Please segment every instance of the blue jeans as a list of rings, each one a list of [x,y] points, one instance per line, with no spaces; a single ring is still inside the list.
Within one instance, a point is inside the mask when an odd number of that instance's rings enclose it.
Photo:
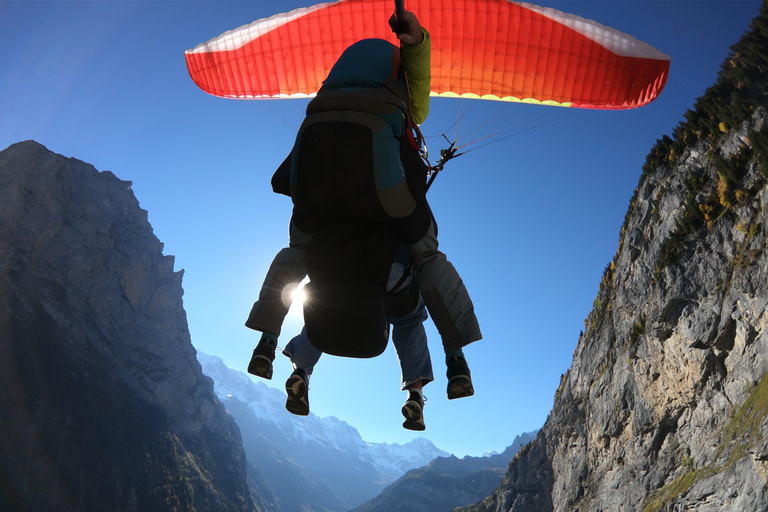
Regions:
[[[392,325],[392,339],[401,368],[401,389],[405,390],[413,383],[421,380],[424,385],[434,380],[426,333],[422,323],[428,318],[424,303],[421,299],[416,308],[411,312],[401,317],[393,317],[389,319]],[[315,365],[323,353],[314,347],[309,340],[304,327],[299,335],[293,338],[283,350],[283,354],[289,357],[294,367],[304,370],[308,376],[312,374]]]

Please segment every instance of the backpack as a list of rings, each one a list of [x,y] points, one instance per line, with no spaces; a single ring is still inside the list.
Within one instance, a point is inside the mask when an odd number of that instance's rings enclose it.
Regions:
[[[345,221],[326,224],[313,236],[307,251],[307,268],[310,281],[305,287],[306,298],[303,307],[304,320],[308,339],[317,349],[329,354],[348,357],[368,358],[380,355],[386,348],[389,337],[389,315],[402,316],[416,308],[420,295],[410,273],[410,251],[397,238],[391,226],[348,217]],[[396,261],[404,266],[403,277],[387,290],[392,264]]]
[[[303,212],[315,219],[353,217],[375,222],[386,222],[407,217],[415,211],[418,203],[423,200],[427,169],[420,159],[409,128],[408,91],[401,74],[399,48],[382,39],[366,39],[353,44],[339,58],[317,95],[307,106],[307,115],[298,131],[291,155],[290,170],[290,193],[297,211]],[[320,221],[297,226],[303,231],[314,232]]]

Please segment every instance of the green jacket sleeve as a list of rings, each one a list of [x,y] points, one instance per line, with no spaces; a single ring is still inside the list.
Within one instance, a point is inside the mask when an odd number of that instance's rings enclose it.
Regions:
[[[429,111],[431,76],[431,40],[428,31],[422,27],[424,38],[422,42],[417,45],[403,44],[403,57],[407,74],[408,85],[410,90],[411,110],[411,115],[415,124],[422,124],[427,118]]]

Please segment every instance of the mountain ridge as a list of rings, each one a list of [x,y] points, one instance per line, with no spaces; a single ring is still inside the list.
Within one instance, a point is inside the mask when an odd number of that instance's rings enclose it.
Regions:
[[[523,447],[535,438],[535,432],[520,434],[502,453],[480,457],[466,456],[460,459],[454,456],[436,458],[424,467],[413,469],[385,489],[382,494],[349,512],[390,512],[396,510],[402,512],[430,510],[430,512],[448,512],[459,506],[475,502],[485,497],[499,485],[511,460]]]
[[[517,454],[499,487],[486,499],[456,512],[557,512],[617,510],[664,511],[766,510],[768,502],[768,222],[768,3],[764,2],[760,13],[724,63],[716,84],[707,90],[670,137],[664,135],[650,152],[621,230],[618,252],[604,273],[596,299],[578,341],[572,365],[561,380],[550,415],[535,440]]]
[[[0,446],[0,509],[54,511],[207,509],[211,510],[277,512],[268,507],[268,490],[262,493],[257,480],[248,481],[239,430],[215,396],[194,355],[182,305],[181,272],[173,271],[173,257],[162,255],[162,248],[128,183],[77,159],[54,154],[35,141],[19,142],[0,152],[0,415],[3,427]]]

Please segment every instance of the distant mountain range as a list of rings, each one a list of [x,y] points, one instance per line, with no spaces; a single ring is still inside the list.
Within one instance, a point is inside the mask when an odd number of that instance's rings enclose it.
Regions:
[[[456,456],[436,458],[427,466],[410,471],[375,498],[350,512],[448,512],[459,506],[465,506],[482,500],[496,489],[502,480],[510,462],[523,447],[536,438],[536,432],[530,432],[516,437],[513,444],[502,453],[483,457],[465,457],[459,460]]]
[[[407,471],[424,466],[437,457],[446,457],[448,453],[437,448],[428,440],[420,438],[404,445],[365,442],[354,427],[333,417],[320,418],[312,413],[306,417],[293,416],[284,408],[286,394],[259,382],[254,382],[245,374],[227,367],[220,358],[198,352],[198,359],[203,369],[203,373],[213,379],[215,393],[235,419],[241,430],[244,447],[249,463],[256,467],[276,495],[283,512],[342,512],[359,505],[375,497],[388,485],[404,475]]]

